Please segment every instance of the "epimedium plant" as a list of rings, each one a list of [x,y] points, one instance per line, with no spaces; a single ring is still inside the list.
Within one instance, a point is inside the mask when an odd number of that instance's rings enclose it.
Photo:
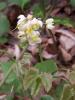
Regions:
[[[13,100],[15,95],[18,97],[19,96],[20,96],[19,99],[23,99],[23,97],[28,96],[33,100],[33,96],[34,97],[38,94],[42,87],[43,87],[45,92],[48,93],[50,92],[52,88],[52,84],[55,78],[55,77],[54,73],[58,71],[55,61],[51,60],[49,60],[43,61],[43,59],[40,52],[40,45],[42,41],[41,34],[41,28],[42,28],[44,24],[49,31],[50,33],[52,28],[53,30],[54,26],[54,19],[52,18],[47,19],[44,23],[40,18],[33,17],[35,16],[29,14],[29,15],[25,17],[24,15],[20,15],[18,18],[17,27],[15,28],[18,28],[17,37],[19,40],[19,46],[16,45],[16,50],[17,50],[15,54],[16,58],[17,59],[14,59],[5,63],[1,62],[0,65],[4,74],[4,78],[3,79],[0,83],[0,93],[2,93],[6,95],[7,100]],[[72,98],[73,96],[74,98],[74,84],[71,83],[70,80],[73,80],[73,77],[70,77],[74,75],[74,71],[73,73],[71,72],[69,76],[70,76],[63,85],[61,89],[60,89],[58,85],[58,87],[60,92],[62,93],[57,92],[61,95],[58,98],[57,95],[55,95],[52,97],[47,95],[40,98],[40,100],[49,100],[47,99],[55,100],[53,99],[62,100],[67,100]],[[30,63],[31,57],[30,53],[29,52],[28,54],[26,50],[29,45],[33,46],[34,44],[39,50],[40,58],[40,62],[35,64],[35,67],[34,65],[30,66],[29,63]],[[66,95],[70,96],[68,99],[63,99],[67,97],[66,96]],[[21,53],[20,49],[21,47],[22,51]],[[66,91],[70,91],[71,92],[66,92]],[[69,93],[67,94],[65,95],[65,93]],[[68,89],[70,90],[67,90]]]
[[[0,86],[0,93],[2,93],[6,95],[7,100],[13,100],[15,95],[21,97],[18,99],[23,99],[22,97],[26,96],[30,96],[32,100],[33,98],[33,97],[37,95],[42,87],[42,85],[44,89],[47,93],[50,92],[50,91],[52,87],[52,83],[54,79],[54,74],[57,70],[57,66],[55,62],[56,61],[50,60],[43,61],[42,56],[41,58],[41,54],[40,45],[42,40],[41,35],[41,28],[42,28],[44,24],[48,30],[50,30],[54,28],[54,23],[57,24],[67,25],[70,26],[72,25],[70,21],[68,20],[63,19],[62,23],[60,18],[50,18],[43,22],[40,18],[33,17],[33,15],[29,15],[25,17],[24,15],[20,15],[18,18],[17,27],[15,28],[18,28],[17,38],[18,38],[20,43],[19,46],[15,47],[17,48],[16,57],[15,61],[14,59],[5,63],[3,62],[0,63],[0,65],[4,74],[4,79],[1,81]],[[69,82],[64,85],[63,85],[61,94],[59,98],[55,96],[53,97],[47,95],[40,98],[40,100],[55,100],[53,99],[62,100],[69,100],[73,98],[74,99],[75,97],[74,92],[75,92],[74,88],[74,84],[70,84],[70,80],[73,80],[73,77],[70,77],[69,80]],[[40,59],[40,63],[37,63],[35,66],[31,67],[28,65],[26,64],[30,62],[31,56],[29,52],[28,54],[26,50],[29,45],[36,45],[39,50]],[[5,23],[6,27],[8,24],[8,28],[4,31],[3,29],[3,33],[8,31],[9,30],[9,26],[8,21],[6,21],[7,25]],[[73,76],[74,75],[74,71],[73,73],[71,72],[69,76]],[[22,50],[22,52],[21,53],[19,47],[20,46]],[[6,20],[8,19],[5,17],[1,17],[4,18]],[[14,4],[15,2],[17,0],[14,0]],[[9,1],[12,2],[12,0]],[[3,21],[2,23],[4,23]],[[23,8],[23,5],[22,6]],[[59,86],[58,87],[59,89]],[[67,92],[68,91],[70,92]],[[69,94],[66,94],[67,93]]]
[[[35,66],[37,66],[38,67],[25,68],[22,66],[27,66],[29,65],[25,65],[25,61],[24,60],[27,60],[27,56],[24,54],[26,54],[26,50],[29,45],[38,45],[38,48],[42,40],[41,38],[40,31],[41,27],[42,29],[43,23],[41,20],[41,19],[36,18],[31,15],[29,15],[26,17],[23,15],[21,15],[17,18],[19,19],[17,23],[17,27],[19,31],[18,30],[18,34],[17,38],[18,37],[20,41],[20,44],[22,50],[23,48],[23,52],[21,54],[18,52],[18,54],[16,56],[16,60],[5,62],[7,63],[0,63],[1,66],[4,73],[4,78],[0,84],[0,90],[2,91],[3,86],[7,85],[6,86],[6,88],[9,83],[10,85],[9,90],[7,90],[10,97],[12,93],[15,92],[15,93],[23,91],[22,92],[24,97],[25,95],[28,90],[31,91],[30,94],[32,97],[33,99],[33,96],[36,96],[41,88],[42,85],[47,93],[48,92],[49,92],[52,86],[53,77],[51,73],[57,70],[56,63],[55,65],[53,61],[50,62],[49,60],[50,67],[50,65],[55,66],[52,68],[54,68],[53,70],[49,69],[50,71],[51,72],[47,72],[44,70],[43,72],[43,68],[44,68],[47,67],[44,65],[47,65],[48,66],[46,61],[41,63],[41,62]],[[50,29],[54,28],[54,24],[53,21],[55,21],[51,18],[46,20],[46,26],[49,30]],[[42,66],[44,67],[40,69],[42,70],[39,69],[39,68],[41,66]],[[22,44],[27,44],[23,46],[21,46],[21,45]],[[16,87],[16,84],[20,84],[18,85],[17,86],[19,87]],[[18,51],[19,51],[19,49],[18,47],[17,50]],[[24,62],[22,62],[23,59]],[[29,58],[30,60],[30,57]]]
[[[41,34],[41,28],[42,28],[44,24],[49,31],[50,33],[52,28],[53,30],[54,26],[54,19],[52,18],[48,18],[44,23],[40,18],[36,18],[29,14],[29,15],[25,17],[24,15],[20,15],[18,18],[17,27],[15,28],[18,28],[17,38],[19,39],[19,45],[20,46],[16,45],[16,54],[15,52],[16,59],[13,59],[7,62],[1,62],[0,65],[4,74],[4,78],[3,79],[0,83],[0,93],[6,94],[4,95],[7,97],[4,97],[8,99],[6,100],[13,100],[15,95],[21,99],[23,99],[23,97],[28,96],[32,99],[30,100],[35,100],[32,98],[38,95],[38,94],[42,87],[43,87],[46,93],[48,93],[50,92],[52,88],[52,84],[55,78],[55,77],[54,73],[58,71],[55,61],[51,60],[49,60],[43,61],[43,59],[40,52],[40,45],[42,41]],[[58,92],[58,95],[56,92],[55,95],[53,97],[49,95],[48,97],[48,95],[40,97],[40,100],[67,100],[73,98],[74,98],[74,84],[71,83],[72,79],[74,82],[74,77],[73,77],[75,72],[71,72],[70,71],[68,80],[66,80],[62,86],[58,86],[56,90],[54,90]],[[36,45],[38,46],[36,46],[39,50],[40,58],[40,62],[35,64],[35,65],[36,66],[32,65],[34,67],[30,67],[29,62],[30,64],[31,57],[30,52],[29,54],[26,50],[30,44],[31,46]],[[20,49],[21,47],[22,51],[21,53]],[[67,99],[66,97],[67,95]],[[42,50],[41,51],[42,53]],[[70,92],[67,92],[68,91]]]

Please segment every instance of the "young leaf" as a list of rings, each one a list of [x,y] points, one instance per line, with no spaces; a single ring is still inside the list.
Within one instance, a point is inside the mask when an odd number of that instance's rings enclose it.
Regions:
[[[39,69],[40,72],[45,72],[52,73],[56,71],[57,71],[57,66],[55,62],[56,61],[51,60],[47,60],[40,63],[38,63],[34,66],[38,69]]]
[[[30,85],[31,87],[32,85],[35,81],[37,79],[38,73],[37,72],[32,70],[28,70],[27,74],[25,76],[23,82],[24,88],[26,91],[29,87],[30,89]]]
[[[32,85],[31,90],[31,94],[32,96],[36,96],[38,93],[41,87],[41,80],[42,79],[38,78],[36,80]]]
[[[7,62],[3,63],[5,62],[1,63],[1,67],[4,74],[4,77],[6,77],[9,70],[10,70],[11,66],[13,66],[14,62],[15,61],[9,61]],[[16,78],[16,74],[14,72],[13,70],[7,78],[5,82],[9,84],[9,83],[13,82]]]
[[[70,82],[74,84],[75,84],[75,70],[71,72],[70,71],[69,78]]]
[[[51,90],[52,84],[52,75],[47,73],[43,73],[41,79],[43,85],[45,89],[45,91],[49,92],[50,88]]]
[[[71,90],[73,90],[71,86],[69,84],[65,84],[67,85],[64,85],[64,87],[62,95],[60,99],[61,100],[73,100],[71,98],[73,95],[73,91]]]

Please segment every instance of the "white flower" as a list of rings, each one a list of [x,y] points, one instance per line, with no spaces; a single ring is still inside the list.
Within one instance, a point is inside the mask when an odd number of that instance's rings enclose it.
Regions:
[[[20,37],[26,34],[25,33],[24,31],[23,31],[18,31],[18,37]]]
[[[38,20],[38,24],[40,25],[41,28],[43,26],[43,22],[40,20]]]
[[[17,23],[17,26],[19,30],[18,35],[19,40],[20,38],[21,43],[26,42],[24,41],[28,41],[30,45],[34,45],[42,42],[41,41],[39,30],[38,32],[39,28],[41,28],[43,24],[43,22],[39,19],[35,18],[34,19],[32,15],[28,15],[26,18],[24,15],[21,15],[17,18],[19,19]]]
[[[18,15],[18,19],[19,19],[17,23],[17,28],[21,31],[23,31],[24,30],[26,26],[25,21],[26,23],[26,17],[24,15],[20,15],[19,17]]]
[[[18,34],[18,39],[20,39],[21,43],[25,42],[27,40],[26,37],[26,33],[23,31],[19,31]]]
[[[46,27],[49,29],[53,29],[54,27],[54,19],[52,18],[50,18],[46,20]]]
[[[28,21],[29,19],[30,21],[33,17],[33,15],[29,14],[27,16]]]
[[[18,25],[21,24],[22,21],[26,20],[26,17],[24,15],[20,15],[19,17],[18,15],[18,19],[19,19],[17,23]]]
[[[46,24],[53,23],[54,21],[54,19],[52,18],[50,18],[46,20]]]
[[[28,40],[30,45],[35,45],[41,43],[41,41],[42,41],[40,37],[40,33],[37,31],[33,31],[30,37],[28,37],[29,39]]]
[[[54,27],[54,25],[48,24],[45,26],[49,29],[53,29]]]
[[[33,17],[32,24],[35,25],[39,25],[37,26],[42,27],[43,26],[43,22],[41,20],[34,18]]]
[[[33,33],[31,34],[35,35],[40,36],[40,32],[38,31],[33,31]]]

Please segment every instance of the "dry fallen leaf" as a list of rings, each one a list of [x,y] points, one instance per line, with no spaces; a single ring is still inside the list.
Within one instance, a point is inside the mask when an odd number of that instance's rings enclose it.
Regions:
[[[61,52],[63,58],[65,62],[71,61],[72,59],[71,53],[70,55],[62,46],[59,46],[59,48]],[[61,56],[61,55],[60,54],[60,56]]]
[[[42,53],[42,57],[46,59],[56,58],[54,57],[56,57],[56,53],[55,55],[51,54],[44,50]]]
[[[68,37],[67,36],[61,35],[59,39],[60,44],[65,48],[65,50],[69,51],[74,45],[75,47],[75,41]]]

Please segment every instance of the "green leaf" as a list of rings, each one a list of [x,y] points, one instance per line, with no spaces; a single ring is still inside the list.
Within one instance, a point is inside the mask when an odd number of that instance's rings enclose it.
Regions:
[[[41,78],[43,86],[44,86],[45,90],[45,91],[49,92],[50,88],[51,90],[52,84],[52,75],[47,73],[43,73]]]
[[[71,72],[70,71],[69,78],[70,82],[74,84],[75,84],[75,70]]]
[[[5,84],[1,87],[0,88],[0,93],[4,93],[5,94],[10,92],[12,85],[13,84],[8,85],[10,84]]]
[[[1,67],[4,74],[4,77],[6,77],[7,73],[11,67],[14,63],[14,61],[7,61],[9,62],[5,62],[1,63]],[[13,70],[6,80],[6,84],[7,82],[8,84],[14,81],[15,79],[16,81],[16,75]]]
[[[57,99],[55,100],[60,100],[61,96],[63,92],[64,84],[64,82],[61,82],[57,87],[54,94]]]
[[[7,6],[5,2],[0,2],[0,11],[5,9]]]
[[[10,61],[6,62],[1,62],[1,67],[4,74],[6,75],[7,72],[14,62],[13,61]]]
[[[29,0],[8,0],[8,3],[11,4],[15,4],[23,8],[25,8],[23,7],[31,1]]]
[[[26,7],[26,3],[27,4],[31,1],[29,0],[22,0],[22,5],[21,6],[23,9],[25,5]]]
[[[27,74],[25,76],[23,81],[24,89],[26,90],[31,87],[34,82],[37,78],[38,77],[38,73],[36,71],[32,70],[28,70]]]
[[[44,72],[53,73],[56,71],[57,71],[57,66],[55,62],[56,61],[51,60],[47,60],[40,63],[38,63],[34,66],[38,69],[39,69],[40,72]]]
[[[62,95],[60,99],[61,100],[71,100],[71,98],[73,95],[73,89],[72,88],[69,84],[65,84],[67,85],[64,85],[64,87]]]
[[[4,44],[5,43],[8,41],[7,36],[0,36],[0,44]]]
[[[70,4],[74,7],[75,7],[75,0],[70,0]]]
[[[42,79],[38,78],[36,80],[32,85],[31,90],[31,94],[32,96],[36,96],[38,93],[41,87],[41,80]]]
[[[13,95],[9,96],[10,95],[6,96],[6,100],[13,100],[14,98],[14,96]]]
[[[45,95],[41,97],[40,100],[54,100],[51,96],[47,95]]]
[[[5,35],[7,31],[8,32],[10,27],[9,22],[6,16],[2,14],[0,14],[0,36],[4,35],[4,33]]]
[[[40,4],[35,4],[32,8],[33,14],[34,16],[44,18],[44,12]]]
[[[66,18],[54,17],[54,23],[56,24],[63,25],[67,27],[71,27],[75,26],[75,23],[71,20],[68,18]]]
[[[22,2],[22,0],[8,0],[8,3],[11,4],[15,4],[21,6]]]

